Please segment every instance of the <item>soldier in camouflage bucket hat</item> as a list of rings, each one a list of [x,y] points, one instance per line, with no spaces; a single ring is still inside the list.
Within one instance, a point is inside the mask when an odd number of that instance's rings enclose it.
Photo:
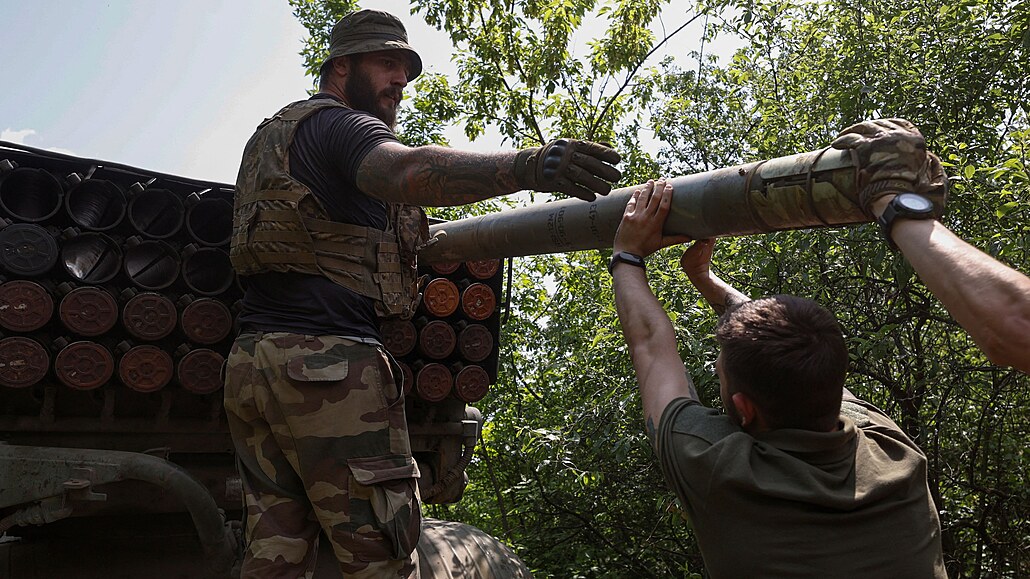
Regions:
[[[393,131],[405,86],[422,72],[422,61],[408,43],[405,28],[396,17],[382,11],[363,10],[346,16],[333,28],[328,56],[321,68],[318,94],[288,105],[259,125],[245,148],[236,187],[230,258],[245,290],[239,321],[241,330],[227,360],[225,406],[244,485],[247,548],[242,567],[243,578],[311,576],[319,532],[326,533],[346,577],[418,577],[418,561],[414,549],[420,531],[419,470],[411,454],[403,397],[394,380],[400,376],[382,345],[380,322],[391,317],[411,318],[420,301],[415,253],[430,241],[423,206],[461,205],[530,188],[591,199],[608,193],[619,176],[616,151],[589,141],[562,139],[517,151],[485,152],[402,145]]]
[[[408,60],[407,82],[411,82],[421,74],[422,68],[421,58],[408,43],[406,31],[400,20],[391,14],[376,10],[362,10],[348,15],[337,22],[331,33],[331,42],[329,54],[321,67],[323,74],[327,66],[334,58],[354,54],[359,54],[385,50],[399,50]]]
[[[241,167],[235,202],[233,262],[246,288],[240,322],[242,330],[227,359],[225,406],[244,488],[246,549],[241,577],[311,577],[315,567],[320,533],[326,534],[344,577],[419,577],[415,547],[420,534],[419,470],[411,454],[402,392],[394,377],[401,375],[380,343],[379,316],[411,315],[417,293],[414,249],[426,236],[425,216],[418,207],[387,203],[366,196],[338,175],[336,165],[352,161],[361,150],[327,150],[326,144],[356,136],[372,146],[396,140],[382,110],[361,100],[365,86],[395,94],[421,71],[421,60],[408,44],[402,23],[388,13],[364,10],[349,15],[336,24],[323,73],[330,78],[333,60],[345,60],[360,73],[356,82],[288,107],[261,125],[248,145]],[[391,254],[364,255],[368,247],[396,247]],[[367,56],[379,56],[371,66],[361,67]],[[340,122],[354,125],[340,132]]]

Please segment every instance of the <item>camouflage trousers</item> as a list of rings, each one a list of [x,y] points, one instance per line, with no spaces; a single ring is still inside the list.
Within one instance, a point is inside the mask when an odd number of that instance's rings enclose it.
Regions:
[[[326,533],[345,578],[418,578],[418,559],[414,550],[419,537],[421,520],[417,483],[419,471],[411,455],[402,394],[395,381],[388,357],[377,347],[334,336],[308,336],[286,333],[245,333],[236,338],[227,361],[225,407],[240,466],[245,496],[247,549],[242,569],[242,578],[311,577],[315,566],[319,531]]]

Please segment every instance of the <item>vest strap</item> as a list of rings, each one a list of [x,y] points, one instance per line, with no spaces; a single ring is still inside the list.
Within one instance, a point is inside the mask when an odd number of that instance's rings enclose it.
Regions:
[[[289,263],[304,264],[316,264],[316,256],[313,254],[307,254],[299,252],[269,252],[262,251],[253,253],[260,263],[280,263],[285,264]]]
[[[250,234],[250,240],[257,242],[275,242],[298,243],[311,243],[311,238],[308,232],[301,230],[257,230]]]
[[[360,261],[366,257],[363,245],[359,246],[355,244],[321,239],[314,239],[313,244],[314,250],[321,255],[331,256],[332,255],[339,255],[353,257],[355,262]]]
[[[287,190],[269,189],[237,193],[237,203],[240,205],[247,205],[259,201],[283,201],[295,203],[300,201],[304,196],[303,192]]]

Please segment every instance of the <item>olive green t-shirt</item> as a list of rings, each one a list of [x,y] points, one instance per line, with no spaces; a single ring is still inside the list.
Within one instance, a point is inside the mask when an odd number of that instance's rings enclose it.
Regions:
[[[680,498],[701,550],[708,573],[714,578],[773,577],[864,577],[945,578],[938,516],[928,490],[924,455],[893,421],[869,403],[852,398],[843,403],[839,431],[823,433],[785,428],[751,437],[724,415],[683,397],[672,402],[664,412],[658,428],[658,453],[666,480]]]

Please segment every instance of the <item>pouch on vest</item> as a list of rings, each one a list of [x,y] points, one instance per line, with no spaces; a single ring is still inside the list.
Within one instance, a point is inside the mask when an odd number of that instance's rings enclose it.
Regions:
[[[268,272],[288,272],[319,275],[373,300],[378,316],[410,318],[418,306],[419,294],[415,249],[428,238],[428,222],[422,208],[412,205],[388,204],[388,226],[386,231],[331,221],[323,206],[308,188],[290,175],[288,153],[298,124],[319,110],[329,107],[347,107],[332,99],[317,99],[292,103],[262,123],[246,146],[237,184],[230,258],[238,274],[244,276]]]

